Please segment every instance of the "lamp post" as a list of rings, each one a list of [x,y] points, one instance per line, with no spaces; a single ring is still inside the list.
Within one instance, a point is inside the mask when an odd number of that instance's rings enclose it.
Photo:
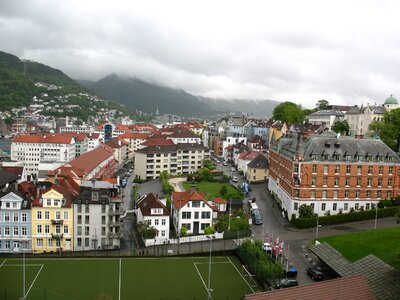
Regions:
[[[317,218],[316,233],[316,240],[318,239],[319,229],[319,199],[317,199],[318,207],[317,214]]]
[[[375,231],[377,229],[377,225],[378,211],[378,204],[379,203],[375,204],[375,218],[374,227]]]
[[[212,293],[211,284],[211,263],[212,245],[212,239],[215,237],[212,235],[207,235],[207,236],[210,240],[210,245],[209,262],[209,266],[208,283],[208,287],[207,289],[208,295],[207,299],[210,300],[211,300],[211,291]]]

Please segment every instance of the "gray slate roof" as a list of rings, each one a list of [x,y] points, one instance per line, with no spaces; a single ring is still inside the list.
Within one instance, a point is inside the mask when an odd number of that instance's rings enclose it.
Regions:
[[[19,176],[14,174],[13,174],[0,170],[0,187],[2,187],[9,183],[13,182],[19,179]]]
[[[344,117],[344,113],[342,111],[338,110],[322,110],[315,112],[309,115],[312,116],[333,116],[331,115],[340,116]]]
[[[292,158],[294,154],[304,154],[304,161],[313,161],[334,160],[334,155],[340,156],[337,161],[346,161],[350,162],[361,161],[371,161],[367,158],[373,158],[373,161],[378,161],[381,157],[386,161],[399,163],[400,159],[395,152],[391,149],[379,139],[356,139],[352,137],[337,137],[336,134],[328,133],[327,134],[315,135],[308,138],[304,138],[299,136],[291,138],[281,138],[278,142],[278,151],[287,156]],[[328,159],[324,158],[328,154]]]
[[[335,271],[340,277],[350,276],[360,274],[365,276],[377,299],[384,300],[398,299],[400,294],[400,272],[373,255],[369,255],[353,263],[351,263],[332,247],[324,242],[320,244],[309,247],[310,251],[316,255],[325,263]]]
[[[248,164],[248,168],[259,169],[268,169],[269,167],[269,163],[267,159],[264,155],[259,155]]]

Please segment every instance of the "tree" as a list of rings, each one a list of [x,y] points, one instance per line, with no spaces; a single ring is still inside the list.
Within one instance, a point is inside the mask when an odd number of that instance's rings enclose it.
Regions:
[[[185,227],[181,227],[180,232],[180,236],[183,237],[187,235],[187,228]]]
[[[302,218],[310,218],[314,216],[314,212],[313,208],[309,205],[304,204],[299,207],[299,217]]]
[[[301,107],[301,106],[296,104],[292,102],[287,101],[280,104],[275,107],[272,118],[275,120],[278,120],[292,124],[301,123],[303,122],[305,117],[305,113]]]
[[[137,227],[138,232],[139,232],[144,239],[152,239],[156,237],[157,233],[157,229],[153,227],[150,226],[148,222],[138,222]]]
[[[338,121],[334,122],[333,127],[332,125],[332,130],[336,132],[336,133],[340,133],[343,134],[348,135],[349,131],[350,128],[347,120],[342,120],[344,121]]]
[[[328,109],[329,103],[327,100],[321,99],[323,100],[319,100],[316,105],[316,111]]]
[[[386,112],[384,116],[384,121],[382,122],[373,121],[369,126],[369,129],[371,133],[375,134],[380,137],[382,141],[395,151],[399,150],[400,138],[400,109],[396,109]]]
[[[226,185],[222,185],[220,190],[219,193],[221,196],[222,197],[224,197],[228,191],[227,187]]]
[[[214,234],[216,231],[213,226],[208,226],[204,229],[204,233],[208,235]]]

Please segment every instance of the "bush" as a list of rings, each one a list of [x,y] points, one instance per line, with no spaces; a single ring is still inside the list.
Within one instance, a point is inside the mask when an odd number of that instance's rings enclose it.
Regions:
[[[160,174],[160,178],[162,185],[163,193],[166,195],[170,195],[174,190],[174,188],[170,185],[168,181],[169,177],[168,173],[165,171],[164,171]]]
[[[137,177],[132,181],[135,183],[140,184],[144,182],[146,181],[143,179],[141,179]]]
[[[181,227],[180,232],[180,236],[183,237],[187,235],[187,228],[185,227]]]
[[[299,217],[302,218],[309,218],[313,217],[314,213],[313,208],[309,205],[304,204],[299,207]]]
[[[392,207],[393,205],[392,201],[388,199],[389,200],[386,200],[382,201],[382,203],[384,207]]]
[[[344,223],[351,222],[374,219],[376,214],[375,210],[369,210],[365,211],[362,211],[350,213],[344,213],[335,215],[319,217],[319,225],[331,225]],[[298,228],[308,228],[316,226],[317,222],[316,216],[311,218],[295,218],[291,220],[292,225]],[[378,218],[391,217],[395,215],[397,211],[397,207],[387,207],[389,208],[378,209]]]

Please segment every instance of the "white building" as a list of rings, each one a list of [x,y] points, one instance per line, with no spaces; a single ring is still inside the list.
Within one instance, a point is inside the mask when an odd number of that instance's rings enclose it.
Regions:
[[[369,130],[369,126],[371,122],[375,121],[382,122],[383,120],[384,114],[386,111],[384,106],[370,106],[368,103],[366,107],[363,106],[359,107],[357,105],[349,109],[345,115],[345,119],[349,125],[349,135],[354,136],[364,136]]]
[[[76,150],[74,137],[69,135],[55,134],[50,134],[46,135],[20,135],[14,138],[11,145],[11,159],[14,161],[23,162],[26,176],[30,176],[32,175],[37,176],[39,163],[44,162],[68,162],[74,159],[75,157]],[[26,181],[26,178],[22,179]]]
[[[187,234],[195,234],[204,233],[205,228],[213,225],[213,218],[217,216],[217,208],[211,205],[205,198],[205,193],[194,191],[188,191],[184,192],[173,192],[171,196],[171,207],[173,223],[178,235],[182,227],[187,228]]]
[[[121,228],[121,217],[123,213],[122,206],[123,201],[119,193],[119,189],[116,185],[106,181],[99,181],[93,180],[91,181],[83,181],[80,187],[80,195],[73,205],[74,217],[74,251],[79,251],[105,249],[110,249],[120,246]]]
[[[157,233],[154,239],[156,244],[160,244],[165,242],[169,240],[169,234],[170,222],[169,211],[167,210],[165,201],[164,199],[164,203],[156,196],[152,193],[142,196],[136,203],[137,207],[136,211],[137,221],[140,222],[147,222],[149,226],[154,227]]]
[[[334,122],[343,120],[345,115],[342,111],[336,110],[321,110],[310,114],[307,118],[309,123],[310,123],[314,125],[326,125],[330,128],[333,126]]]
[[[243,144],[247,145],[247,136],[241,135],[236,135],[232,136],[227,136],[225,140],[222,142],[223,146],[222,145],[223,151],[223,157],[228,157],[228,155],[226,151],[226,148],[231,145],[235,145],[241,142],[243,142]]]

